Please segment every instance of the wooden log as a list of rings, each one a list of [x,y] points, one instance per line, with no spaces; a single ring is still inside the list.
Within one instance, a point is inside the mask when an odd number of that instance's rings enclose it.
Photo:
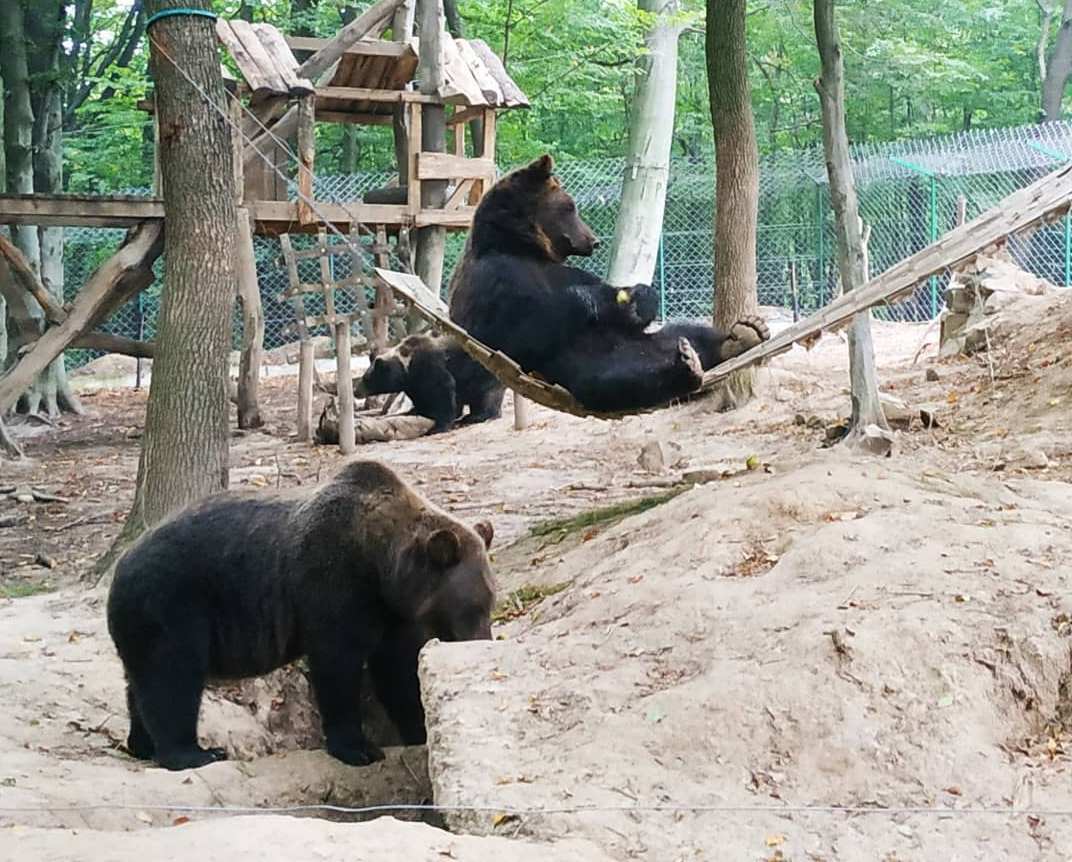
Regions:
[[[253,30],[262,45],[291,96],[296,97],[308,96],[314,89],[312,82],[298,75],[298,64],[287,42],[277,28],[270,24],[260,23],[253,25]]]
[[[229,50],[250,89],[255,101],[274,95],[283,95],[289,92],[288,86],[276,69],[274,64],[250,23],[239,19],[229,20],[217,19],[217,35]]]
[[[69,347],[95,350],[129,356],[136,358],[151,359],[155,357],[155,343],[140,341],[107,333],[91,332],[80,335],[71,342]]]
[[[454,39],[454,43],[461,58],[468,68],[477,85],[480,89],[486,103],[491,106],[496,106],[504,103],[504,98],[501,88],[482,59],[473,48],[467,39]]]
[[[264,318],[257,276],[252,227],[249,210],[239,207],[237,211],[237,250],[238,258],[237,277],[238,295],[242,310],[243,328],[237,394],[237,419],[239,428],[248,429],[260,427],[264,423],[259,410],[258,390],[264,339]]]
[[[346,50],[363,38],[371,34],[379,28],[380,32],[384,29],[402,0],[379,0],[343,28],[319,50],[299,66],[297,76],[315,81],[342,57]]]
[[[306,339],[300,342],[299,365],[298,400],[297,433],[298,439],[303,442],[311,442],[313,438],[312,420],[313,400],[313,383],[315,358],[314,353],[314,343],[310,340]]]
[[[114,310],[153,282],[152,265],[163,250],[163,224],[159,220],[142,224],[132,230],[119,250],[96,270],[82,289],[61,323],[47,330],[7,373],[0,380],[0,415],[9,410],[30,384],[75,338],[93,329]]]
[[[470,106],[483,106],[487,104],[483,91],[449,33],[443,33],[441,37],[441,49],[443,53],[443,82],[438,93],[447,103],[462,104]]]
[[[426,417],[411,414],[360,417],[354,421],[354,442],[358,445],[381,442],[416,439],[427,434],[434,426],[434,421]],[[334,445],[339,443],[339,421],[337,404],[333,399],[324,409],[319,420],[317,432],[317,442]]]
[[[343,52],[344,56],[373,57],[384,57],[398,59],[416,56],[412,46],[406,43],[388,40],[363,38],[350,46]],[[288,47],[293,50],[315,52],[320,50],[327,46],[329,40],[324,38],[285,35],[283,38]]]
[[[339,407],[339,446],[343,455],[351,455],[355,448],[354,409],[354,401],[350,341],[350,325],[348,321],[336,325],[335,334],[337,358],[337,383]]]
[[[422,93],[433,95],[441,94],[445,85],[445,61],[443,41],[446,37],[443,0],[421,0],[418,10],[421,37],[418,72],[418,86]],[[442,211],[446,200],[446,179],[425,180],[420,177],[420,160],[426,153],[445,153],[445,109],[440,105],[425,105],[419,137],[411,129],[411,140],[416,142],[421,150],[414,163],[415,172],[410,175],[410,188],[420,187],[420,212],[431,210]],[[446,231],[443,226],[431,224],[418,230],[415,266],[417,275],[436,292],[442,283]]]
[[[23,254],[4,234],[0,233],[0,254],[6,261],[17,283],[30,293],[44,311],[46,319],[53,323],[62,323],[66,316],[66,312],[42,284]]]
[[[529,102],[526,96],[508,74],[501,60],[482,39],[469,39],[469,45],[481,60],[494,79],[503,95],[503,100],[501,104],[504,107],[529,107]]]
[[[408,107],[408,133],[406,141],[407,210],[411,216],[415,216],[421,210],[421,184],[417,174],[417,160],[420,154],[423,129],[423,109],[421,105],[416,103],[410,103]]]
[[[315,224],[318,218],[313,208],[314,192],[315,126],[315,97],[310,95],[302,97],[298,102],[298,194],[297,209],[299,222],[304,225]]]
[[[375,304],[371,315],[370,344],[373,357],[387,349],[388,339],[389,317],[394,306],[393,297],[390,290],[378,281],[375,285]],[[380,224],[377,228],[377,245],[382,248],[386,247],[386,230]],[[377,252],[375,258],[377,266],[386,267],[388,260],[387,252]]]

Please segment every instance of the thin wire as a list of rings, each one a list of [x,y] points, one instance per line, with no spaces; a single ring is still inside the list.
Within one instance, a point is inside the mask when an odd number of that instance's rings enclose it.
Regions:
[[[480,805],[388,804],[354,807],[326,804],[314,804],[272,807],[237,806],[167,805],[154,804],[138,805],[101,803],[91,805],[66,807],[52,806],[0,807],[0,814],[31,813],[78,813],[101,810],[158,811],[164,812],[245,814],[252,815],[275,814],[292,814],[317,811],[354,815],[375,814],[395,811],[494,813],[520,817],[527,816],[597,813],[704,813],[731,814],[837,814],[857,816],[882,815],[891,817],[916,815],[946,817],[958,815],[1072,817],[1072,809],[1053,809],[974,806],[954,808],[916,806],[896,807],[797,805],[778,806],[762,805],[584,805],[538,808]]]

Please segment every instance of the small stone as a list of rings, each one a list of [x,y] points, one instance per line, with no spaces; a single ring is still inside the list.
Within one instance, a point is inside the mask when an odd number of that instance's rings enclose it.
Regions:
[[[1036,469],[1044,469],[1049,466],[1050,460],[1046,454],[1042,449],[1033,447],[1029,448],[1025,447],[1023,453],[1023,458],[1024,466]]]
[[[681,460],[681,446],[671,441],[665,441],[654,439],[644,444],[636,461],[644,471],[651,473],[661,473]]]
[[[925,380],[928,382],[936,382],[940,380],[940,376],[936,369],[932,368],[927,368],[925,374]]]

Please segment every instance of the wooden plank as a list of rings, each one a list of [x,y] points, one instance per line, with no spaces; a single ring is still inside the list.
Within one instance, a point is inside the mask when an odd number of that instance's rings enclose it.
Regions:
[[[44,194],[29,195],[0,195],[0,224],[28,224],[42,226],[77,226],[130,227],[145,221],[164,218],[164,205],[162,200],[154,198],[126,196],[100,196]]]
[[[243,140],[239,132],[241,127],[242,113],[241,105],[235,100],[230,100],[229,105],[229,111],[232,125],[229,131],[231,137],[232,161],[232,170],[234,185],[234,193],[236,204],[241,205],[245,195],[243,151]]]
[[[256,68],[245,69],[236,54],[235,59],[252,90],[254,98],[262,98],[268,95],[288,95],[289,86],[277,69],[275,64],[250,23],[239,19],[235,19],[229,22],[233,33],[239,41],[244,52],[243,56],[247,62],[252,62]],[[254,84],[251,74],[258,75],[263,83],[258,88]]]
[[[365,125],[393,125],[393,113],[378,114],[363,112],[348,112],[323,110],[317,109],[317,122],[330,123]]]
[[[338,422],[340,451],[345,455],[352,454],[355,449],[354,407],[350,322],[338,322],[335,327],[335,334],[337,365],[337,389],[339,413]]]
[[[287,301],[297,294],[318,293],[323,293],[323,282],[300,282],[296,287],[290,287],[278,296],[279,301]],[[360,275],[332,282],[336,289],[365,287],[371,284],[370,277]]]
[[[482,39],[469,39],[469,45],[483,62],[489,73],[491,74],[503,95],[503,100],[500,104],[504,107],[529,107],[529,102],[526,96],[508,74],[500,59]]]
[[[304,301],[299,288],[301,284],[298,271],[296,259],[294,255],[292,243],[289,235],[283,234],[279,238],[282,253],[287,271],[290,287],[288,303],[294,313],[300,340],[305,341],[310,337],[305,322],[305,316]]]
[[[229,52],[237,65],[246,83],[255,96],[262,97],[276,93],[286,93],[285,86],[281,79],[273,80],[274,70],[269,61],[268,69],[262,69],[258,58],[249,51],[242,36],[243,29],[251,27],[248,23],[240,20],[235,21],[219,18],[216,22],[216,30],[217,38]],[[250,28],[248,32],[251,41],[263,52],[258,41]]]
[[[452,228],[461,229],[470,227],[475,213],[475,207],[467,207],[451,210],[429,209],[420,211],[415,218],[415,227],[440,226],[446,228]]]
[[[494,161],[490,159],[473,159],[441,153],[421,152],[417,159],[417,175],[419,179],[443,179],[447,180],[480,179],[494,175],[496,169]]]
[[[453,155],[463,158],[466,156],[465,147],[465,125],[461,124],[453,125]]]
[[[406,206],[396,205],[353,203],[343,204],[324,202],[317,202],[317,208],[331,224],[345,225],[347,230],[352,222],[395,225],[407,224],[411,221]],[[251,205],[258,223],[289,223],[299,224],[295,201],[254,201]]]
[[[482,131],[482,140],[479,153],[480,156],[486,158],[494,163],[495,157],[497,126],[497,112],[493,109],[487,109],[484,113],[484,119]],[[472,206],[476,206],[484,195],[488,192],[495,183],[498,176],[494,171],[484,180],[475,185],[468,201]]]
[[[343,101],[362,101],[391,103],[406,102],[415,102],[431,104],[441,104],[442,100],[436,96],[405,90],[390,90],[361,87],[349,87],[327,86],[315,88],[317,97],[323,99],[333,99]]]
[[[448,314],[447,304],[417,276],[411,274],[388,270],[378,267],[374,267],[374,274],[377,280],[409,301],[417,301],[422,305],[434,310],[440,314]]]
[[[468,68],[473,78],[483,95],[487,105],[496,106],[504,103],[504,97],[501,89],[486,65],[467,40],[463,39],[455,39],[454,42],[462,60]]]
[[[297,208],[298,220],[302,225],[314,224],[318,218],[313,208],[314,192],[315,126],[315,96],[309,95],[301,98],[298,103],[298,180],[297,187],[298,195]]]
[[[312,93],[314,89],[312,82],[297,75],[298,64],[290,48],[277,28],[264,22],[253,25],[253,30],[272,62],[292,97],[300,97]]]
[[[472,179],[466,179],[457,185],[447,200],[444,206],[444,210],[455,210],[463,206],[469,206],[469,199],[476,181]]]
[[[487,108],[483,106],[473,106],[454,110],[456,111],[446,121],[448,126],[463,124],[482,117]]]
[[[346,51],[364,37],[377,31],[382,32],[402,0],[379,0],[343,28],[322,47],[299,67],[298,76],[315,81],[342,57]]]
[[[331,256],[326,253],[327,243],[327,235],[325,229],[318,232],[318,246],[322,251],[319,260],[320,277],[321,287],[324,299],[326,316],[333,318],[336,313],[334,297],[335,286],[332,277],[330,261]]]
[[[451,36],[444,32],[441,37],[441,47],[443,54],[443,68],[444,82],[438,93],[449,103],[455,104],[459,103],[471,106],[485,106],[487,102],[481,88],[463,58]]]
[[[421,206],[421,184],[417,170],[417,161],[422,145],[422,137],[423,109],[419,103],[409,103],[408,108],[407,161],[407,210],[413,216],[420,212]]]
[[[365,38],[357,41],[343,52],[343,56],[353,56],[364,57],[377,56],[398,59],[406,57],[416,58],[416,53],[411,45],[405,43],[379,39],[371,39]],[[324,48],[330,40],[322,38],[286,35],[284,39],[286,44],[293,50],[311,51],[315,52]]]

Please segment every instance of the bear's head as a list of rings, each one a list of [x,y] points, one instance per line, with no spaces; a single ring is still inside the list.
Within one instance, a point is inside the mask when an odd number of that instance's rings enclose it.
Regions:
[[[353,386],[355,397],[361,397],[400,392],[405,389],[410,361],[417,350],[434,348],[434,343],[429,337],[417,334],[406,337],[399,344],[376,355],[362,377],[355,381]]]
[[[493,253],[502,253],[533,256],[559,263],[573,255],[590,256],[598,245],[598,238],[579,216],[575,203],[553,174],[554,164],[551,155],[544,155],[527,166],[511,172],[498,181],[482,199],[476,211],[470,236],[470,246],[474,256]]]
[[[471,529],[444,516],[431,516],[428,523],[418,525],[412,537],[398,555],[394,576],[386,599],[404,619],[418,625],[427,635],[445,641],[486,640],[491,638],[491,614],[494,606],[495,592],[487,550],[493,540],[493,528],[489,522],[479,522]]]

